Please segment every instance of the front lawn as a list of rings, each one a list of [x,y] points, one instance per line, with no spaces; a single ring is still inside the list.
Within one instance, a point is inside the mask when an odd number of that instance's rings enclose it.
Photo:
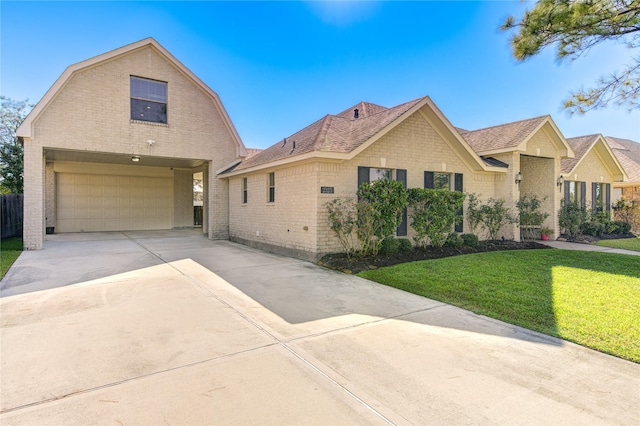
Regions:
[[[22,239],[16,238],[9,238],[0,241],[0,279],[2,279],[11,266],[19,256],[23,249],[23,244]]]
[[[635,251],[640,251],[640,237],[635,238],[610,239],[598,241],[597,245],[602,246]]]
[[[564,339],[607,353],[640,363],[640,258],[636,256],[591,252],[556,250],[522,250],[471,254],[440,259],[407,263],[361,272],[359,276],[510,323]]]

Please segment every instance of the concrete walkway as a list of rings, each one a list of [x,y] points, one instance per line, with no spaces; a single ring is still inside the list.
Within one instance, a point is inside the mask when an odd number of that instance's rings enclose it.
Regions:
[[[640,252],[636,251],[606,247],[594,245],[559,241],[537,241],[537,242],[548,246],[553,248],[567,250],[582,251],[603,252],[640,256]]]
[[[224,241],[210,241],[193,231],[48,235],[44,250],[24,252],[2,282],[0,305],[0,424],[243,424],[417,424],[640,424],[640,365],[626,361],[434,301],[294,259],[274,255]]]

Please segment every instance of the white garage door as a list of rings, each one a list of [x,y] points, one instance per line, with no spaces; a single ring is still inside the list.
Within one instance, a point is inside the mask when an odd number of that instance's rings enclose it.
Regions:
[[[100,175],[69,173],[58,173],[56,177],[57,190],[56,209],[56,232],[76,232],[168,229],[173,228],[173,183],[170,177],[155,177]]]

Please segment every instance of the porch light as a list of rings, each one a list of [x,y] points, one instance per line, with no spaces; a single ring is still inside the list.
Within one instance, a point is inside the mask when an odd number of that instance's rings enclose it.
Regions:
[[[557,180],[557,186],[562,186],[563,182],[563,177],[561,176],[559,176]]]
[[[138,162],[140,161],[140,157],[138,156],[132,156],[131,159],[133,162]]]
[[[516,174],[515,178],[515,182],[516,184],[520,184],[523,179],[522,171],[521,173],[520,171]]]

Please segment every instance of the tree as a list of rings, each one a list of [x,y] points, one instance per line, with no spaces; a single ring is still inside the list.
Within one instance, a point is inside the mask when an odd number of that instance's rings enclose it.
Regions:
[[[0,133],[0,193],[23,193],[23,171],[24,167],[23,156],[23,148],[16,135],[16,130],[25,118],[33,105],[28,105],[28,100],[20,101],[15,101],[0,95],[0,116],[1,120]]]
[[[576,59],[587,53],[593,47],[606,41],[625,43],[629,49],[637,49],[640,45],[640,0],[539,0],[532,9],[526,11],[518,23],[511,15],[500,28],[505,31],[518,29],[511,39],[513,54],[518,61],[523,61],[535,55],[548,46],[557,45],[557,57],[560,61],[566,58]],[[595,87],[573,91],[564,102],[564,108],[571,114],[577,113],[582,114],[590,110],[606,108],[610,103],[632,109],[640,108],[640,54],[620,71],[615,71],[606,77],[602,77]]]

